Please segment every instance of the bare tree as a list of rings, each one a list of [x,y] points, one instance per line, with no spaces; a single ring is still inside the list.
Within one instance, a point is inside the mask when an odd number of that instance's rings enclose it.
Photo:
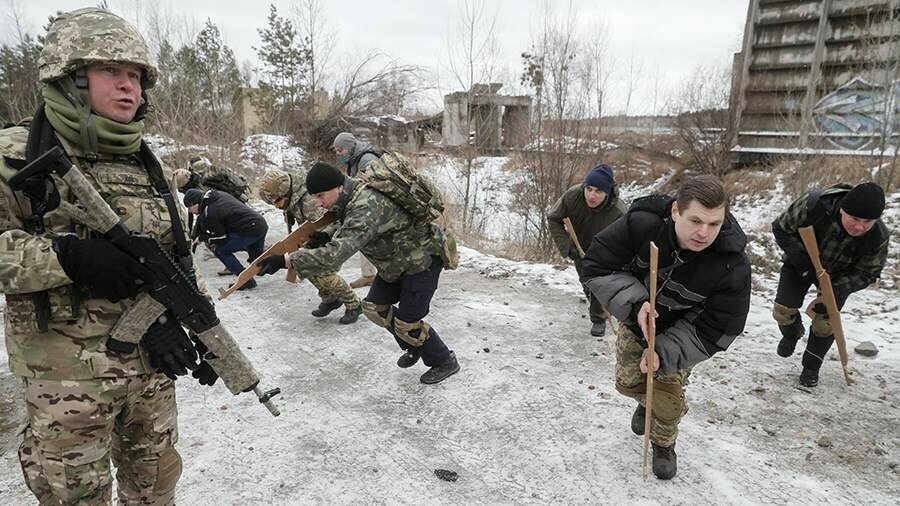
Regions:
[[[320,0],[295,0],[291,6],[298,32],[308,43],[309,57],[307,61],[307,78],[313,97],[318,90],[323,88],[326,81],[326,73],[331,61],[331,57],[334,49],[337,44],[337,35],[335,31],[329,28],[328,21],[324,11],[324,3]],[[310,106],[315,107],[314,103]]]
[[[631,102],[633,97],[640,85],[643,77],[643,62],[637,59],[633,47],[629,59],[626,65],[625,72],[623,79],[625,98],[624,110],[623,114],[627,116],[629,114]]]
[[[613,82],[615,71],[616,61],[611,51],[609,30],[603,21],[597,21],[590,30],[590,34],[584,48],[585,54],[583,75],[587,81],[593,84],[592,89],[596,118],[596,138],[600,138],[602,134],[602,119]]]
[[[675,124],[676,134],[683,143],[692,163],[701,171],[721,175],[728,171],[730,167],[727,160],[728,145],[725,133],[728,121],[728,111],[731,70],[730,65],[710,66],[700,64],[681,83],[669,101],[671,114],[676,115]]]
[[[447,36],[447,65],[450,73],[457,86],[467,93],[466,101],[465,122],[461,126],[464,133],[469,139],[462,150],[465,161],[462,169],[465,182],[463,194],[462,229],[467,232],[471,226],[471,209],[476,206],[478,185],[473,186],[473,178],[476,167],[473,161],[484,146],[480,146],[481,138],[471,135],[473,118],[479,112],[474,104],[477,91],[477,84],[492,82],[496,74],[499,55],[499,43],[496,37],[497,14],[488,12],[488,4],[483,0],[465,0],[460,7],[459,15],[453,28]],[[493,108],[488,110],[487,114],[498,114]],[[493,118],[482,118],[483,121],[492,122]]]

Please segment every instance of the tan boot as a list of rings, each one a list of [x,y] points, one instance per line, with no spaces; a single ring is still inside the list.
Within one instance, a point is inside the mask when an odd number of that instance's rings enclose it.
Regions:
[[[371,286],[374,280],[375,276],[363,276],[350,283],[350,287],[354,289],[362,288],[364,287]]]

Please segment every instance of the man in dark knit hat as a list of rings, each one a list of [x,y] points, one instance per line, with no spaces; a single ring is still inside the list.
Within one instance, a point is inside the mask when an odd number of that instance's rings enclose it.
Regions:
[[[584,181],[569,188],[559,199],[547,214],[549,230],[561,256],[570,258],[574,263],[580,278],[583,274],[582,260],[574,244],[565,229],[563,219],[570,218],[577,238],[582,248],[587,248],[594,237],[624,214],[625,206],[618,198],[612,170],[608,165],[600,164],[589,171],[585,176]],[[597,299],[591,296],[590,292],[585,288],[585,293],[589,302],[589,313],[592,324],[591,335],[599,337],[606,333],[606,313]]]
[[[361,251],[376,266],[377,274],[362,304],[363,313],[375,324],[385,328],[391,333],[404,353],[396,362],[400,368],[412,367],[420,358],[429,369],[420,378],[421,383],[432,384],[440,382],[459,371],[460,367],[454,354],[445,344],[434,328],[423,319],[429,312],[431,300],[437,288],[440,274],[445,265],[442,253],[448,243],[447,235],[435,223],[419,223],[397,203],[385,194],[359,183],[331,165],[317,161],[307,174],[306,185],[318,206],[337,214],[339,226],[323,245],[315,249],[301,249],[288,255],[267,257],[259,262],[260,274],[273,274],[290,263],[301,278],[308,278],[339,270],[340,266],[356,252]]]
[[[889,231],[880,218],[885,206],[884,192],[876,183],[867,182],[854,186],[840,184],[824,189],[815,189],[805,193],[792,203],[772,224],[774,237],[785,254],[773,311],[782,336],[777,348],[778,356],[791,357],[798,341],[805,333],[799,310],[810,287],[818,284],[812,262],[801,240],[798,230],[806,225],[814,228],[822,265],[830,275],[838,308],[842,308],[849,295],[866,287],[878,278],[887,260],[889,237]],[[802,358],[803,369],[799,379],[801,386],[812,387],[817,386],[819,369],[834,340],[834,336],[824,304],[816,298],[811,305],[815,315],[812,319],[806,348]]]

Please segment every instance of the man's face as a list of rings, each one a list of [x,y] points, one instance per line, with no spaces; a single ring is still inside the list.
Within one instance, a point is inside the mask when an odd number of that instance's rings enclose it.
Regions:
[[[316,203],[317,207],[327,210],[331,209],[337,201],[340,195],[343,191],[343,186],[339,186],[329,190],[311,195]]]
[[[97,63],[87,66],[87,75],[89,83],[89,99],[92,110],[97,114],[108,119],[122,123],[130,123],[141,103],[141,83],[142,69],[134,64],[124,63]]]
[[[601,204],[607,198],[607,193],[594,186],[584,186],[584,197],[587,204],[589,208],[595,208]]]
[[[338,146],[334,146],[333,150],[336,156],[340,160],[339,156],[347,156],[351,154],[351,149],[347,147]]]
[[[715,208],[708,208],[693,199],[684,211],[678,208],[677,202],[673,202],[671,211],[675,226],[675,231],[679,248],[697,252],[702,251],[714,242],[720,231],[725,219],[725,205]]]
[[[196,215],[199,214],[200,203],[192,205],[188,208],[191,213]]]
[[[871,230],[871,229],[877,221],[876,219],[865,219],[856,217],[847,213],[842,209],[840,209],[841,224],[850,236],[855,237],[859,237],[864,235]]]

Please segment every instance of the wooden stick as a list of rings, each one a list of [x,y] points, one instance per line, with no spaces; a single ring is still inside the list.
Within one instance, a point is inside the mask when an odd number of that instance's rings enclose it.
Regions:
[[[582,258],[585,256],[585,252],[582,247],[575,233],[574,227],[569,217],[565,217],[563,220],[564,226],[571,240],[574,244],[576,248],[580,258]]]
[[[845,381],[847,385],[851,385],[855,382],[849,377],[848,365],[849,361],[841,318],[837,305],[830,276],[821,263],[815,232],[812,226],[799,228],[800,236],[816,271],[822,300],[825,306],[837,346],[843,371]]]
[[[284,238],[268,248],[244,270],[238,276],[236,281],[226,289],[219,288],[220,300],[225,298],[245,284],[259,272],[258,261],[264,258],[276,255],[283,255],[297,250],[308,241],[313,233],[322,229],[334,222],[337,218],[335,214],[329,212],[315,222],[305,222]],[[287,265],[288,270],[286,278],[289,282],[295,283],[297,279],[297,274],[291,266]]]
[[[656,300],[658,269],[658,247],[651,240],[650,247],[650,285],[649,289],[650,301],[650,313],[648,319],[648,337],[647,335],[648,348],[652,353],[655,349],[656,317]],[[650,437],[652,417],[653,381],[655,372],[652,368],[653,364],[652,355],[648,360],[647,368],[648,368],[646,383],[645,408],[645,420],[643,450],[643,478],[646,482],[648,478],[648,455],[650,443]]]

